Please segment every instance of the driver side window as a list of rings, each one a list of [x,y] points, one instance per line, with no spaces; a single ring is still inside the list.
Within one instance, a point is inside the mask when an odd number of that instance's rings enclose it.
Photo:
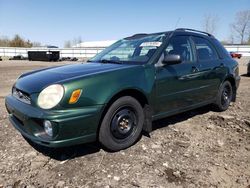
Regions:
[[[182,61],[185,62],[192,62],[194,61],[194,57],[193,55],[191,43],[188,36],[175,36],[171,38],[168,45],[164,51],[164,56],[171,55],[180,55]]]

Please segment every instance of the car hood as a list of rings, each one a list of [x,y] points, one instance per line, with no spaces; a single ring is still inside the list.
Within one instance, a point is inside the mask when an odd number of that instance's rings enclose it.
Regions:
[[[122,69],[127,67],[136,66],[136,65],[114,64],[110,64],[96,63],[90,62],[92,63],[86,63],[70,65],[67,65],[55,67],[39,70],[26,73],[20,76],[15,85],[15,87],[25,92],[30,94],[39,92],[46,87],[52,84],[61,83],[64,81],[72,79],[84,77],[100,73],[103,73],[116,70]]]

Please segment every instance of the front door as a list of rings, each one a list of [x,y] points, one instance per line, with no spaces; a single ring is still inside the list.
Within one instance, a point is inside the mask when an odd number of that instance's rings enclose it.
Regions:
[[[154,107],[154,111],[156,116],[163,116],[168,114],[177,112],[182,109],[186,108],[193,105],[197,103],[197,96],[199,99],[199,95],[200,83],[199,81],[200,77],[199,66],[194,55],[194,50],[189,36],[173,36],[170,40],[161,57],[159,61],[156,65],[156,102]],[[182,60],[181,64],[169,65],[165,65],[161,64],[163,57],[172,54],[180,55]]]

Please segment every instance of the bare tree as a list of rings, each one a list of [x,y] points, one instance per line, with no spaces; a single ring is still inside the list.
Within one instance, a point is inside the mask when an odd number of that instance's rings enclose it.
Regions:
[[[1,37],[0,40],[0,46],[7,47],[32,47],[32,42],[30,40],[26,40],[22,38],[17,34],[16,34],[13,39],[8,39],[8,37]]]
[[[75,47],[82,42],[82,40],[80,36],[71,40],[68,40],[64,42],[64,47],[67,48]]]
[[[32,47],[41,47],[43,45],[39,42],[32,42]]]
[[[229,44],[234,44],[235,42],[235,32],[231,26],[230,28],[230,34],[228,40]]]
[[[234,44],[235,39],[233,34],[230,34],[229,38],[229,42],[230,44]]]
[[[7,38],[9,37],[4,36],[2,37],[0,37],[0,46],[3,47],[8,47],[10,42],[11,41]]]
[[[71,41],[70,40],[66,40],[68,41],[65,41],[64,46],[65,48],[69,48],[72,47]]]
[[[214,35],[216,33],[218,25],[219,20],[217,16],[213,15],[212,15],[208,14],[210,15],[205,15],[203,21],[203,29],[207,32]]]
[[[236,32],[238,38],[240,39],[240,43],[243,44],[247,41],[250,34],[250,10],[246,10],[244,11],[237,12],[235,19],[235,22],[232,24],[231,25],[232,29]]]
[[[73,39],[72,42],[72,46],[76,46],[81,43],[82,43],[82,40],[80,36],[78,37]]]

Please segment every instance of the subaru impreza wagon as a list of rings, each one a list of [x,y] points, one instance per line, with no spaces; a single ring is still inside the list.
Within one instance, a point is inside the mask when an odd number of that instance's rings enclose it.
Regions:
[[[85,63],[53,67],[22,74],[17,80],[12,89],[12,94],[6,97],[6,107],[9,114],[9,118],[14,127],[26,138],[38,144],[50,147],[61,147],[90,142],[98,140],[105,148],[114,151],[124,149],[134,144],[140,137],[142,130],[149,132],[152,130],[152,121],[213,103],[220,112],[226,110],[235,98],[240,79],[238,65],[216,38],[210,34],[195,30],[182,28],[172,31],[149,34],[138,34],[119,40]]]

